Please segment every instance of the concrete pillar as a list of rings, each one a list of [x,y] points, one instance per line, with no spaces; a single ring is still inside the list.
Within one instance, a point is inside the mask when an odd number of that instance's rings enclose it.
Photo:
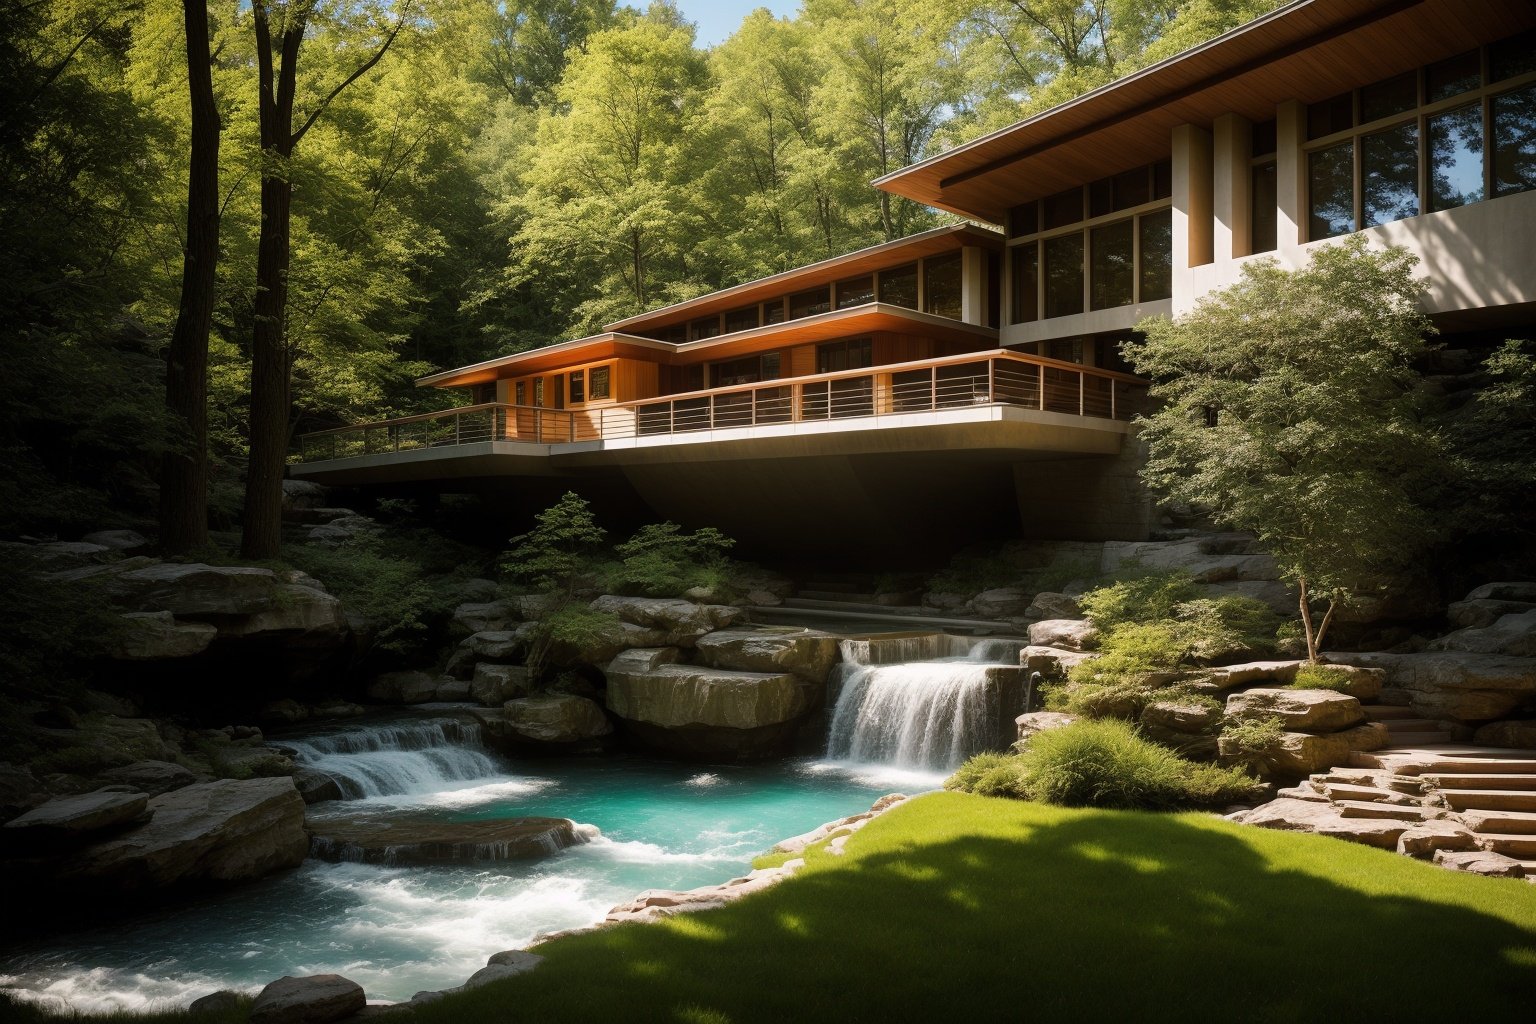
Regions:
[[[1225,114],[1213,121],[1213,196],[1214,218],[1213,256],[1217,262],[1251,254],[1252,123],[1238,114]]]
[[[986,326],[987,322],[989,280],[987,272],[986,250],[978,246],[964,246],[961,251],[962,261],[962,321],[968,324]]]
[[[1305,238],[1306,204],[1305,174],[1306,106],[1298,101],[1290,100],[1277,106],[1277,248],[1282,249],[1300,244]]]
[[[1211,263],[1213,256],[1212,157],[1212,135],[1195,125],[1185,124],[1174,127],[1172,136],[1173,202],[1173,254],[1175,271]]]

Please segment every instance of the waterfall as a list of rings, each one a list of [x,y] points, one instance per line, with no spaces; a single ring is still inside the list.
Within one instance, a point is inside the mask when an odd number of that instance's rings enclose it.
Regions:
[[[973,753],[1007,746],[1013,718],[1022,708],[1022,680],[1017,658],[1026,641],[1015,639],[977,639],[937,634],[843,641],[844,660],[827,749],[831,758],[882,763],[917,769],[952,769]]]
[[[338,783],[347,799],[433,793],[469,781],[501,777],[502,771],[482,746],[480,725],[450,718],[352,727],[345,731],[282,741],[283,745],[293,750],[297,763],[330,776]]]

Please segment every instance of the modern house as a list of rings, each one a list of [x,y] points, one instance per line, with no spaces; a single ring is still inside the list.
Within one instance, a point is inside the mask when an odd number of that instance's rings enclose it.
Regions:
[[[1151,503],[1135,480],[1137,453],[1128,422],[1143,391],[1119,362],[1118,345],[1144,316],[1176,315],[1238,278],[1245,261],[1264,257],[1301,267],[1314,247],[1351,232],[1417,252],[1429,288],[1425,306],[1444,333],[1521,332],[1536,322],[1536,2],[1517,0],[1299,0],[1219,38],[1036,116],[875,181],[877,187],[1006,231],[963,225],[930,231],[612,323],[604,333],[429,376],[422,385],[469,389],[474,404],[450,412],[308,435],[292,474],[324,482],[470,484],[500,479],[535,494],[540,486],[619,485],[656,514],[802,550],[820,537],[861,538],[870,549],[923,536],[939,548],[1002,527],[1040,536],[1137,539],[1152,527]]]

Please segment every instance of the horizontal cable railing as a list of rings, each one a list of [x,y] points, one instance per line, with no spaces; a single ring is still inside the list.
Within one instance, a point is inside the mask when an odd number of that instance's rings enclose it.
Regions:
[[[493,403],[309,433],[299,437],[299,460],[314,461],[495,441],[541,444],[625,439],[769,425],[910,414],[985,405],[1003,405],[1092,418],[1128,420],[1136,410],[1146,383],[1132,376],[1066,362],[1008,352],[988,352],[755,383],[631,402],[576,409],[555,409]]]

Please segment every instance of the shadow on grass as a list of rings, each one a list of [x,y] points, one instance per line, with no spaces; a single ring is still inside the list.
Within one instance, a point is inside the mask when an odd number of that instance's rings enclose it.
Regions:
[[[930,797],[869,826],[846,862],[808,872],[766,894],[709,914],[676,918],[666,926],[630,926],[562,939],[541,950],[550,960],[535,973],[421,1009],[425,1021],[680,1021],[684,1022],[1094,1020],[1524,1019],[1536,990],[1536,899],[1524,886],[1456,875],[1337,841],[1253,831],[1186,816],[1064,811],[986,800],[986,828],[960,835],[948,813],[972,798]]]

